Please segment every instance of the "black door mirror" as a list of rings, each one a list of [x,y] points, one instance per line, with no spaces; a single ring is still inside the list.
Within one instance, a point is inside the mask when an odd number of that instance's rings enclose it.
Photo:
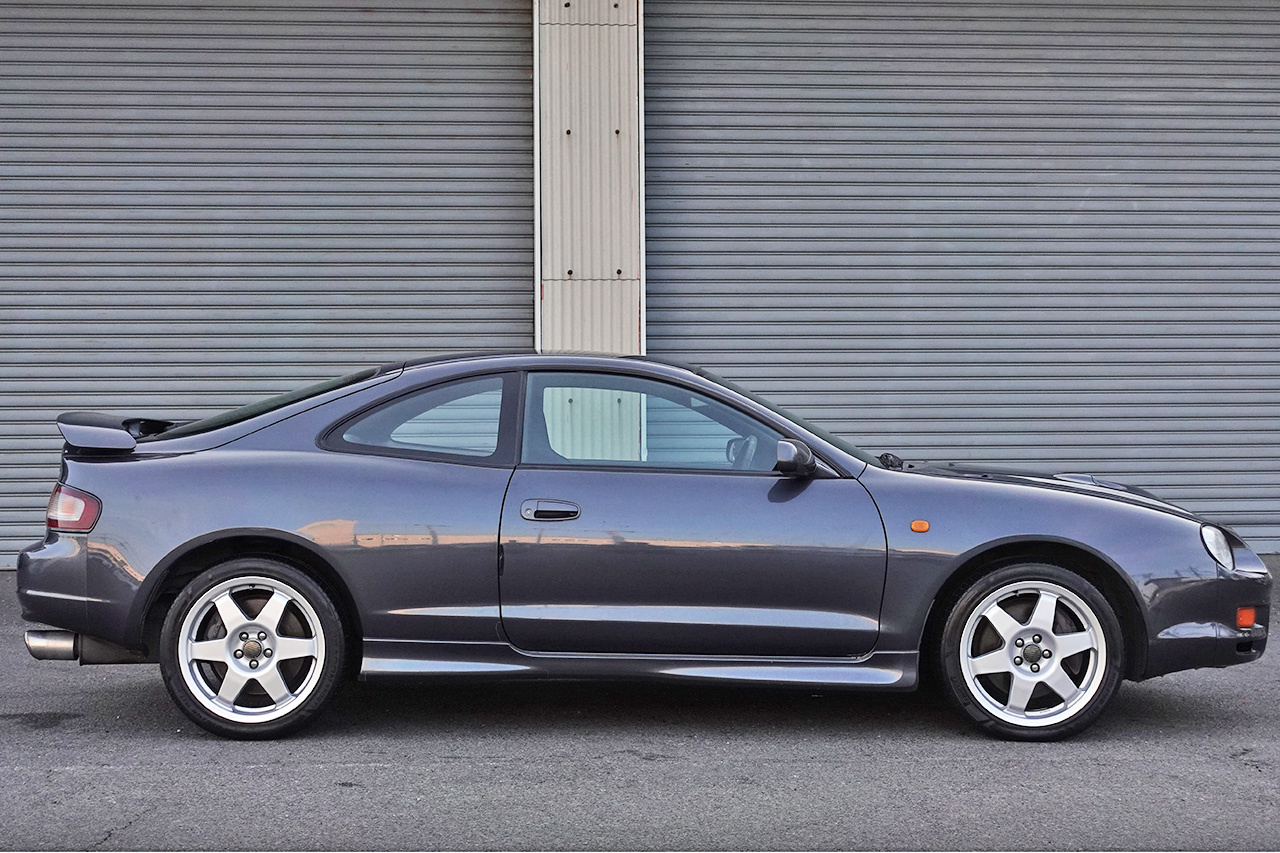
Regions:
[[[778,441],[777,454],[777,461],[774,470],[787,476],[798,477],[808,477],[814,475],[817,470],[817,462],[810,448],[801,441],[788,439]]]

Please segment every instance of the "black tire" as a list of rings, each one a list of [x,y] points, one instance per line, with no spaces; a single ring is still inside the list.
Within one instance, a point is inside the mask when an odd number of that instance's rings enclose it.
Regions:
[[[1122,631],[1113,608],[1099,590],[1080,575],[1057,566],[1038,562],[1005,566],[975,579],[959,592],[945,622],[935,653],[943,689],[950,701],[983,730],[1002,739],[1026,741],[1053,741],[1074,736],[1094,723],[1111,703],[1123,678],[1125,655]]]
[[[343,677],[346,640],[342,623],[330,596],[316,581],[295,567],[267,558],[249,557],[226,561],[198,575],[180,592],[168,612],[162,629],[159,659],[165,686],[180,710],[196,724],[217,735],[238,739],[268,739],[284,736],[307,724],[329,701]],[[237,620],[235,636],[228,633],[223,614]],[[222,686],[232,698],[224,699]]]

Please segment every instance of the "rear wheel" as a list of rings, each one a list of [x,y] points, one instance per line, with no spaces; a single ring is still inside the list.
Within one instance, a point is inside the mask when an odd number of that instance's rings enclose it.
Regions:
[[[1117,691],[1123,674],[1123,640],[1116,614],[1100,591],[1080,576],[1059,567],[1042,564],[1026,564],[1006,567],[979,578],[960,594],[946,621],[939,652],[944,684],[952,701],[982,728],[1004,738],[1022,740],[1054,740],[1072,736],[1088,727],[1101,715]]]
[[[252,739],[282,736],[309,721],[329,699],[338,685],[343,665],[344,641],[342,623],[327,593],[311,578],[293,567],[269,559],[245,558],[224,563],[199,575],[178,595],[165,620],[161,637],[160,664],[166,686],[179,708],[199,726],[225,737]]]

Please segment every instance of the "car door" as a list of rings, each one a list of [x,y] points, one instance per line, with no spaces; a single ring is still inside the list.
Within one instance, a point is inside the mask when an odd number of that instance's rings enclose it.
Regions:
[[[647,377],[585,372],[531,372],[526,378],[520,462],[508,488],[502,514],[501,622],[510,642],[529,651],[692,655],[843,656],[868,652],[875,643],[885,568],[885,539],[878,511],[858,480],[831,476],[791,479],[772,472],[781,433],[724,402],[683,386]]]
[[[514,465],[520,381],[518,372],[464,376],[411,389],[360,412],[333,428],[323,440],[327,450],[340,451],[329,465],[330,478],[307,498],[308,504],[326,506],[325,519],[301,531],[333,552],[344,562],[352,594],[361,605],[364,636],[380,640],[443,641],[494,641],[498,639],[498,537],[501,506]]]

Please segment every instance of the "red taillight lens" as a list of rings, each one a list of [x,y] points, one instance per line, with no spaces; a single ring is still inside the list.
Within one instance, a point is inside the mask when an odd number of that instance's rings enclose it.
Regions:
[[[57,484],[48,503],[46,521],[49,529],[77,532],[87,532],[93,527],[100,515],[101,503],[97,497],[64,484]]]

